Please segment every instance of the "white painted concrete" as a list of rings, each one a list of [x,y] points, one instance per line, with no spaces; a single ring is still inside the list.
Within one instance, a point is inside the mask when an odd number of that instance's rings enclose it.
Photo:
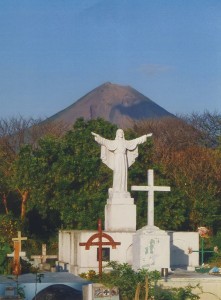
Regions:
[[[68,230],[64,231],[59,231],[59,266],[66,264],[69,271],[74,274],[77,275],[81,273],[86,272],[89,270],[94,270],[98,273],[97,249],[97,246],[91,246],[89,250],[85,250],[85,246],[79,246],[79,243],[84,243],[94,234],[98,231],[89,231]],[[117,261],[121,263],[127,263],[132,265],[132,239],[134,232],[108,232],[104,231],[113,238],[115,242],[121,242],[121,245],[115,247],[117,248],[112,250],[111,246],[103,246],[110,248],[110,261]],[[107,262],[103,262],[103,266],[107,264]]]
[[[116,197],[117,196],[119,195],[115,194],[114,193],[115,197],[111,198],[107,199],[107,203],[105,206],[105,230],[108,231],[124,232],[135,231],[136,229],[136,205],[134,205],[134,199],[129,197],[128,198],[118,197],[120,198]],[[129,196],[131,195],[128,192]]]
[[[133,238],[133,268],[136,270],[143,268],[149,269],[150,271],[155,270],[161,271],[161,268],[170,268],[170,238],[166,231],[161,230],[154,226],[147,226],[137,231]]]
[[[167,282],[166,282],[162,280],[157,283],[160,284],[164,287],[167,288],[174,288],[187,287],[188,285],[195,286],[199,283],[200,288],[196,287],[193,291],[195,293],[199,295],[200,296],[200,300],[221,300],[221,277],[212,276],[210,275],[200,276],[200,274],[197,278],[197,275],[185,277],[185,274],[183,277],[179,278],[168,278]]]
[[[195,267],[199,266],[199,252],[194,252],[190,254],[188,252],[188,248],[192,248],[194,250],[199,251],[199,236],[198,232],[179,232],[169,231],[168,233],[170,237],[170,254],[171,268],[188,268],[188,270],[192,270],[196,268]]]
[[[146,186],[132,186],[131,189],[133,191],[144,191],[148,192],[147,205],[147,226],[154,226],[154,192],[161,191],[170,191],[170,187],[166,186],[154,186],[154,171],[150,169],[148,172],[147,176],[148,178],[148,185]]]

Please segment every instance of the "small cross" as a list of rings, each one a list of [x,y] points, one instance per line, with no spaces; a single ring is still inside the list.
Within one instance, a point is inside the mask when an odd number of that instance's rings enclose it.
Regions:
[[[40,255],[32,255],[31,258],[34,259],[41,259],[41,263],[46,263],[46,260],[49,259],[56,259],[57,257],[57,255],[47,255],[46,250],[46,244],[42,244],[42,254]]]
[[[17,241],[19,244],[19,252],[21,252],[21,242],[28,239],[26,238],[28,237],[22,237],[21,235],[21,231],[18,231],[18,237],[14,238],[12,238],[12,241]]]
[[[154,192],[157,191],[169,191],[171,190],[170,187],[162,186],[154,186],[154,174],[153,170],[148,170],[148,186],[132,186],[131,189],[133,191],[147,191],[148,193],[148,198],[147,221],[147,225],[152,227],[153,225],[154,227]]]

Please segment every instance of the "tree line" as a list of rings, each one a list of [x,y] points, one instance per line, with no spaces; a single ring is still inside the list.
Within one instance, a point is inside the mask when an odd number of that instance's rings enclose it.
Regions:
[[[7,120],[0,120],[0,195],[1,199],[0,210],[1,225],[0,235],[7,229],[13,235],[20,225],[28,235],[46,237],[57,234],[58,229],[96,229],[98,218],[104,219],[104,209],[108,195],[108,189],[112,184],[112,172],[100,161],[100,147],[95,143],[91,131],[95,132],[109,139],[114,139],[117,126],[101,119],[86,121],[79,118],[75,123],[72,130],[67,131],[64,124],[47,124],[40,120],[24,119],[20,117]],[[196,114],[171,118],[153,119],[134,123],[133,127],[125,131],[125,139],[131,139],[152,132],[154,137],[139,147],[139,156],[137,160],[129,170],[128,187],[129,192],[131,185],[147,185],[147,169],[154,169],[155,177],[155,185],[171,185],[171,193],[157,193],[155,197],[155,224],[162,229],[171,230],[190,230],[195,231],[200,226],[207,226],[216,234],[221,228],[221,114],[206,112],[200,115]],[[131,193],[137,205],[137,227],[140,228],[147,224],[147,193]]]

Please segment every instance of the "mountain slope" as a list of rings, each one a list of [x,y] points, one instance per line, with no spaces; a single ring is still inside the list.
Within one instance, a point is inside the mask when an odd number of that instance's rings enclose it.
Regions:
[[[49,118],[47,121],[61,121],[67,124],[71,127],[78,117],[82,117],[86,120],[102,118],[117,125],[122,128],[130,127],[133,121],[141,120],[149,118],[158,118],[168,116],[173,116],[173,115],[136,90],[129,86],[125,86],[109,83],[105,83],[90,92],[68,107]]]

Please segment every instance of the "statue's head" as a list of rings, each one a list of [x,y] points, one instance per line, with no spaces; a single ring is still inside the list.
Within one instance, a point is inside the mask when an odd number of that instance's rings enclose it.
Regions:
[[[124,139],[124,131],[122,129],[118,129],[116,132],[116,138],[114,139]]]

